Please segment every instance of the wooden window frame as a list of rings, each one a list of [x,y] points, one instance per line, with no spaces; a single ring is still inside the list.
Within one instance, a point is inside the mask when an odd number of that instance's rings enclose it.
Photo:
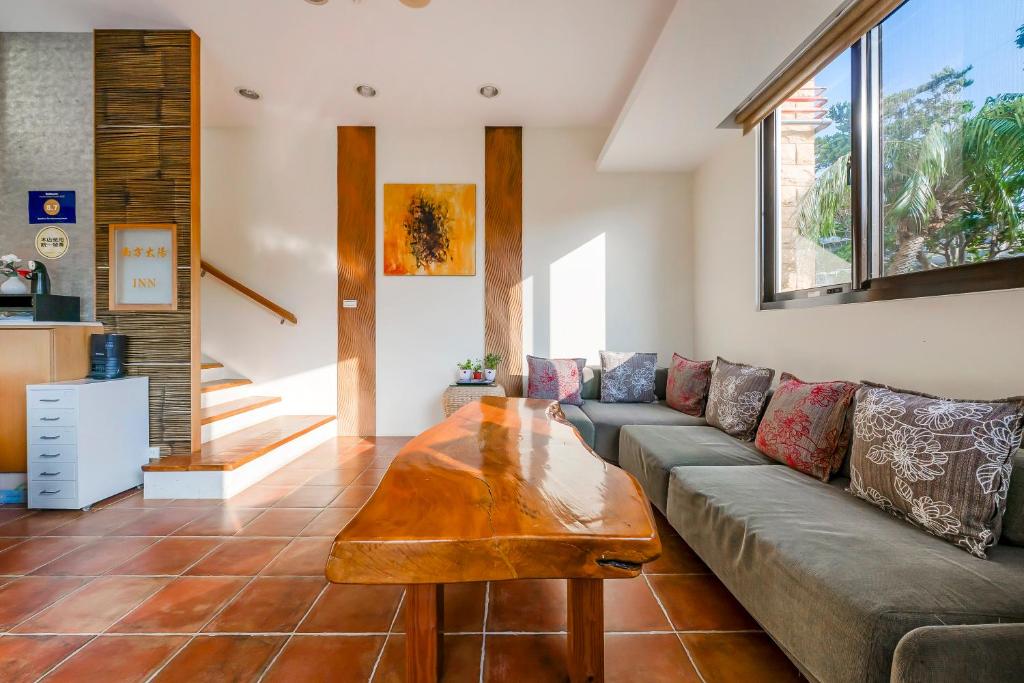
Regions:
[[[897,275],[883,275],[881,198],[880,109],[880,22],[851,47],[852,96],[851,107],[852,222],[852,275],[850,283],[781,292],[777,291],[776,227],[778,218],[776,152],[778,120],[774,112],[760,123],[758,133],[758,158],[759,304],[761,310],[797,308],[874,301],[904,299],[1019,288],[1024,287],[1024,256]]]

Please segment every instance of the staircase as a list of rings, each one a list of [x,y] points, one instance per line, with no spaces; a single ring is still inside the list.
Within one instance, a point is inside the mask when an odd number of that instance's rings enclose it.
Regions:
[[[280,396],[262,395],[250,379],[237,376],[218,361],[204,358],[202,363],[201,408],[202,447],[190,455],[174,455],[153,459],[144,468],[144,497],[149,498],[228,498],[242,491],[319,444],[335,435],[335,415],[282,415]]]

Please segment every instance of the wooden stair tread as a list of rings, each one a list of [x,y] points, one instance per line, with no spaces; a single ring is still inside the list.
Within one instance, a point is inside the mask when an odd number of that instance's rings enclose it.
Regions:
[[[142,468],[146,471],[222,471],[235,469],[337,418],[333,415],[288,415],[275,417],[247,428],[205,443],[199,452],[190,455],[170,456],[152,460]]]
[[[215,361],[203,361],[201,364],[201,370],[216,369],[223,368],[223,364],[219,362]]]
[[[201,393],[206,393],[251,384],[251,380],[244,378],[227,378],[225,379],[213,380],[201,383]]]
[[[202,408],[200,412],[201,424],[205,425],[282,401],[280,397],[274,396],[249,396],[212,406]]]

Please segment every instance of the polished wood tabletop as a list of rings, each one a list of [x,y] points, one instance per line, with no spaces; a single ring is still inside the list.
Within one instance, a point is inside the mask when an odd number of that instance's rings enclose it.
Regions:
[[[466,405],[444,421],[411,440],[397,456],[371,498],[337,537],[325,572],[331,581],[341,583],[443,583],[530,578],[626,578],[638,575],[643,564],[660,555],[660,544],[649,504],[638,483],[628,473],[608,463],[592,452],[562,415],[557,403],[542,400],[492,397]]]
[[[531,399],[484,397],[459,409],[443,422],[408,442],[396,457],[370,499],[337,536],[326,569],[327,578],[335,583],[405,584],[406,677],[409,683],[436,683],[443,668],[443,585],[449,583],[537,578],[567,578],[567,633],[568,669],[573,683],[600,683],[604,677],[603,579],[630,578],[640,573],[643,564],[659,557],[661,548],[650,505],[634,477],[596,456],[565,417],[557,403]]]

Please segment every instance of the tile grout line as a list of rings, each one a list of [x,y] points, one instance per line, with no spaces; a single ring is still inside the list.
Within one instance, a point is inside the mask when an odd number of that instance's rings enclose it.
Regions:
[[[49,668],[44,671],[36,680],[37,682],[43,680],[48,675],[80,652],[90,643],[99,636],[92,636],[66,656]]]
[[[403,591],[394,615],[393,615],[389,629],[369,675],[368,681],[372,683],[375,677],[384,654],[387,645],[394,630],[398,617],[401,612],[408,589],[407,587]],[[443,639],[442,644],[443,647]]]
[[[647,584],[649,589],[657,602],[670,626],[675,630],[675,626],[670,617],[660,597],[655,590],[647,574],[641,574]],[[707,683],[689,649],[677,631],[676,636],[687,657],[688,660],[702,683]]]
[[[487,625],[489,614],[489,608],[491,585],[491,581],[485,582],[485,589],[484,610],[482,627],[483,631],[481,637],[481,649],[479,663],[479,683],[484,683],[484,670],[486,658]]]
[[[268,663],[257,679],[257,683],[261,683],[272,668],[280,656],[288,646],[293,639],[299,627],[304,622],[325,593],[330,584],[326,583],[318,594],[311,602],[304,614],[297,621],[290,634],[288,634],[284,642]]]

